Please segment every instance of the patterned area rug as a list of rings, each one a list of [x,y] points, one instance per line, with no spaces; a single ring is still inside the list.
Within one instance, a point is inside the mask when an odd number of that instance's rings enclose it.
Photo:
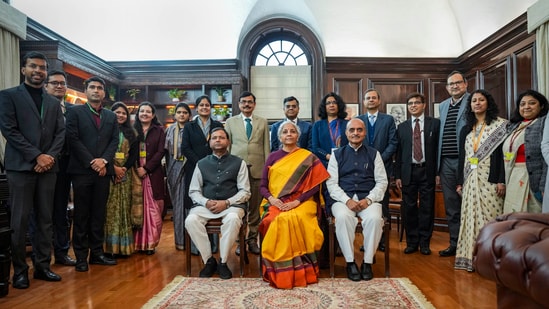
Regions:
[[[286,308],[296,309],[303,308],[434,308],[432,304],[427,301],[422,293],[406,278],[377,278],[370,281],[353,282],[345,278],[330,279],[326,278],[321,278],[318,284],[314,284],[304,288],[295,288],[291,290],[281,290],[273,288],[259,278],[236,278],[228,280],[224,280],[217,278],[190,278],[178,276],[158,294],[153,297],[143,308],[206,308],[210,309],[225,308],[275,308],[279,309]]]

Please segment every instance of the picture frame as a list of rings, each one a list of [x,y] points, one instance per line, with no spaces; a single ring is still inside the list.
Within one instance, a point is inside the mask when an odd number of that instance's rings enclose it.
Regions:
[[[407,112],[407,104],[405,103],[393,103],[391,104],[387,104],[386,107],[386,112],[394,118],[396,126],[397,126],[401,123],[407,120],[408,117]]]
[[[359,104],[357,103],[350,103],[346,104],[347,119],[350,119],[360,115],[359,106]]]
[[[437,118],[437,119],[440,118],[440,114],[438,113],[440,113],[439,109],[440,103],[434,103],[433,105],[433,109],[431,115],[432,113],[432,117]]]

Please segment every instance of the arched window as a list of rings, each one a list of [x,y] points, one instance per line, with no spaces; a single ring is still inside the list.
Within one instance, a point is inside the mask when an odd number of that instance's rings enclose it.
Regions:
[[[255,56],[254,66],[285,66],[310,65],[307,56],[301,47],[297,43],[283,39],[277,39],[263,45]]]

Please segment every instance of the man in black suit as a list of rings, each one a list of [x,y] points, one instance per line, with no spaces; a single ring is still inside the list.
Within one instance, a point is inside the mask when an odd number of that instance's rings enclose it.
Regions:
[[[277,151],[281,148],[281,144],[278,137],[278,129],[282,123],[288,120],[296,123],[301,131],[298,142],[298,146],[305,149],[310,150],[312,149],[312,123],[298,119],[299,109],[299,103],[298,99],[293,96],[291,96],[284,98],[283,103],[283,110],[286,118],[275,123],[271,126],[270,141],[271,152]]]
[[[65,133],[65,127],[62,113],[58,101],[44,91],[43,86],[47,76],[47,59],[42,53],[30,52],[23,57],[21,64],[21,72],[24,77],[24,83],[19,86],[0,91],[0,128],[7,141],[5,156],[5,165],[10,194],[11,225],[13,232],[11,239],[12,259],[14,271],[12,286],[19,289],[29,288],[28,269],[26,258],[26,235],[29,224],[29,216],[33,211],[36,225],[36,229],[33,235],[34,253],[34,278],[49,281],[60,281],[61,277],[50,270],[52,229],[53,198],[58,167],[56,159],[63,146]]]
[[[407,98],[407,103],[411,118],[398,126],[397,134],[399,143],[396,155],[395,174],[395,185],[402,190],[403,198],[404,227],[406,232],[406,238],[407,246],[404,251],[405,255],[418,251],[418,246],[422,255],[430,255],[431,251],[429,246],[434,224],[434,206],[438,141],[440,126],[440,121],[424,115],[425,99],[421,93],[412,93]]]
[[[53,216],[53,242],[55,262],[57,264],[69,266],[75,266],[76,262],[73,258],[68,255],[68,251],[70,246],[70,239],[69,230],[70,226],[67,209],[71,184],[69,175],[66,173],[69,159],[68,142],[66,139],[64,145],[57,159],[59,167],[55,188]],[[53,70],[48,73],[47,80],[44,87],[47,93],[58,99],[64,116],[66,113],[66,109],[73,104],[65,101],[65,97],[67,89],[66,78],[65,72],[57,70]]]
[[[119,140],[119,132],[115,114],[109,110],[102,108],[102,101],[105,96],[105,83],[101,78],[93,76],[85,81],[85,93],[89,102],[81,105],[75,105],[67,110],[66,121],[67,137],[71,152],[67,171],[71,176],[73,185],[74,203],[73,247],[76,257],[76,271],[84,272],[88,270],[88,254],[90,264],[111,265],[116,265],[116,260],[105,256],[103,249],[106,208],[110,186],[110,177],[115,173],[111,164],[116,152]]]
[[[366,137],[364,143],[378,150],[383,160],[388,180],[390,181],[392,175],[393,161],[393,156],[397,149],[398,141],[397,142],[395,119],[390,115],[378,111],[381,104],[381,98],[379,92],[375,89],[371,88],[366,90],[364,94],[363,105],[367,112],[357,118],[361,119],[366,125],[367,131]],[[381,203],[384,218],[389,218],[389,202],[390,196],[388,188]],[[383,235],[378,247],[379,251],[385,251]]]

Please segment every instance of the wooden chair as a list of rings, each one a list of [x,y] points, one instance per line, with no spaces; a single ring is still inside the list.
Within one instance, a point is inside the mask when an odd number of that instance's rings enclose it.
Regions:
[[[335,272],[335,244],[336,240],[335,229],[335,218],[331,216],[328,218],[329,228],[329,252],[330,274],[331,278],[334,278]],[[389,255],[390,251],[389,244],[390,220],[384,217],[383,229],[385,248],[384,255],[385,277],[390,277],[390,266]],[[358,233],[362,234],[362,230],[361,219],[358,217],[359,221],[356,227],[355,233]],[[375,262],[375,256],[374,259]]]
[[[244,273],[244,264],[249,264],[246,246],[247,220],[247,213],[242,219],[242,225],[239,231],[239,240],[240,254],[239,258],[240,266],[240,277],[243,277]],[[212,219],[208,221],[205,227],[208,234],[221,234],[222,217],[218,219]],[[191,253],[190,246],[191,240],[186,228],[185,229],[185,244],[186,246],[185,251],[187,270],[187,276],[191,277]]]
[[[397,188],[394,182],[391,182],[389,190],[390,190],[389,207],[389,222],[391,225],[393,217],[394,219],[395,217],[397,226],[397,231],[399,235],[399,241],[402,242],[404,233],[404,219],[402,205],[402,194],[401,190]]]

